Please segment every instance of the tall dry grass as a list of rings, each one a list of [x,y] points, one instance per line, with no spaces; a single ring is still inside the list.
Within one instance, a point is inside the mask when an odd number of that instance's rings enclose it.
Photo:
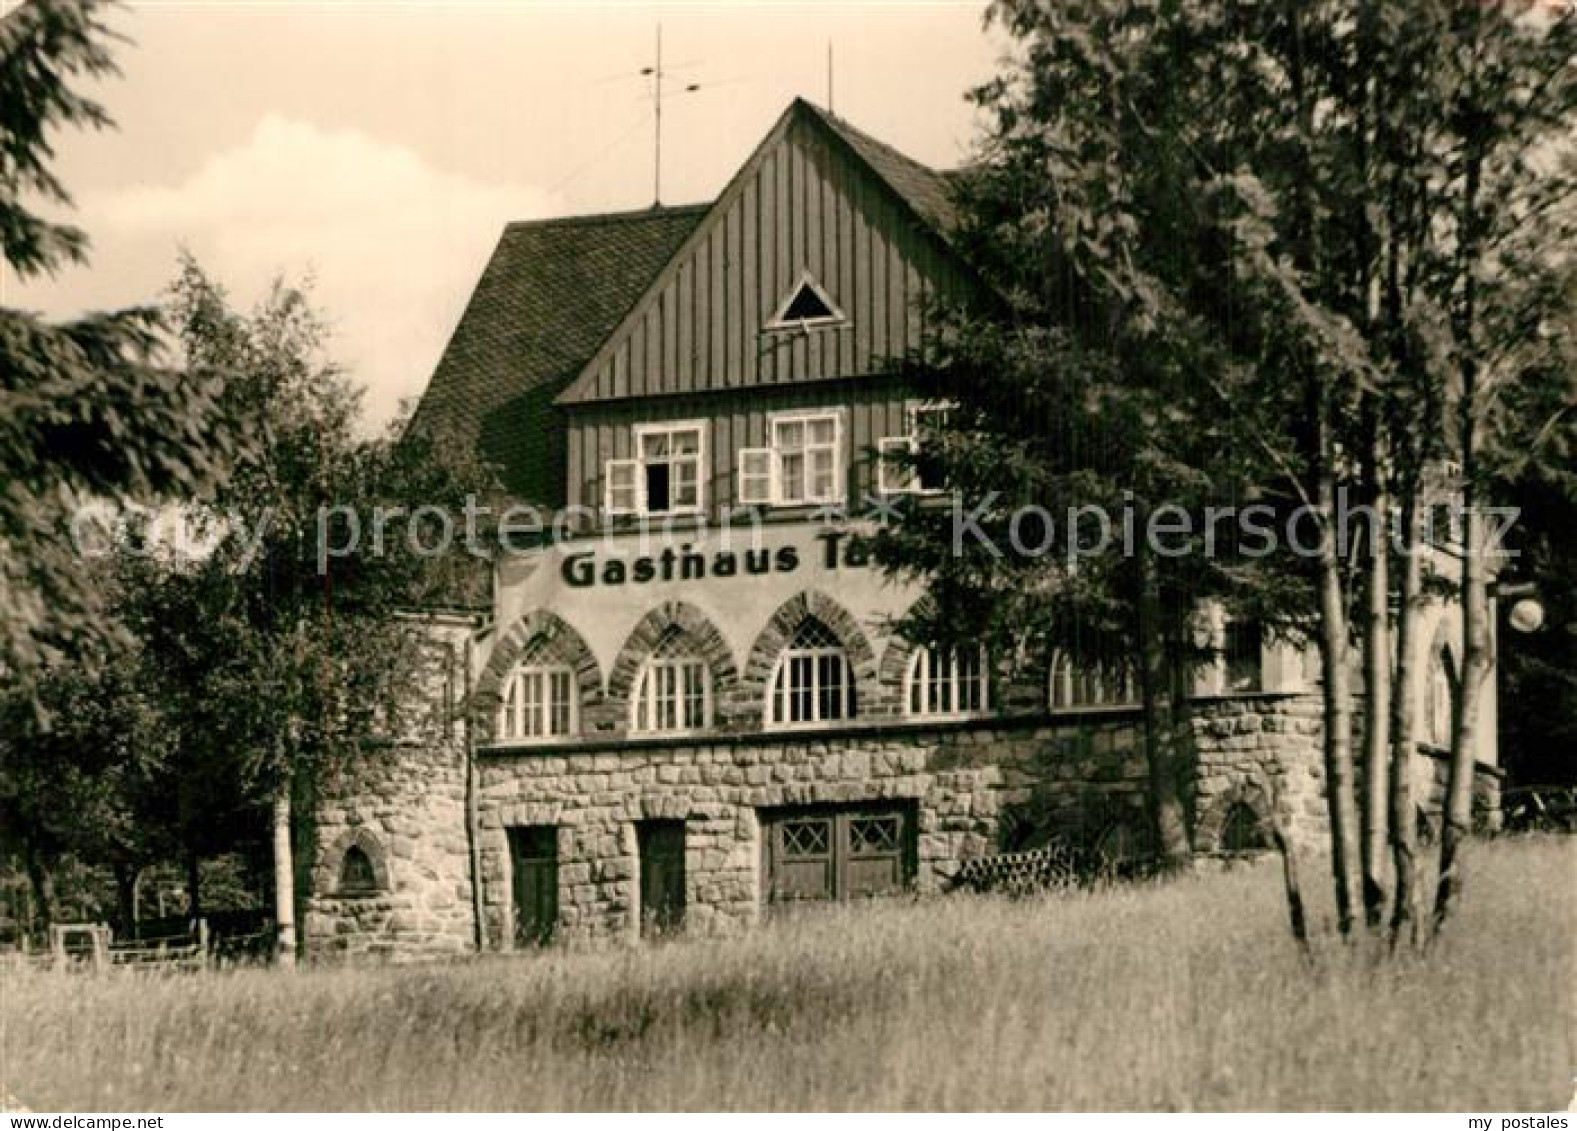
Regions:
[[[7,975],[0,1026],[0,1082],[36,1110],[527,1109],[1340,1109],[1529,1110],[1563,1108],[1571,1098],[1577,844],[1541,838],[1475,846],[1476,882],[1448,937],[1427,955],[1391,959],[1324,940],[1311,969],[1287,940],[1275,868],[1267,864],[1175,882],[1015,903],[965,897],[820,911],[734,939],[597,953],[485,958],[445,967],[242,972],[182,977]]]

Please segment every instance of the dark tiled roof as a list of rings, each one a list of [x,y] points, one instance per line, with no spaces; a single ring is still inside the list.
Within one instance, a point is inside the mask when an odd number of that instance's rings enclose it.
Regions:
[[[481,458],[498,465],[503,487],[517,499],[556,506],[563,501],[567,456],[563,429],[556,426],[555,396],[573,379],[705,214],[707,204],[507,225],[425,391],[411,426],[451,442],[476,444]]]
[[[892,147],[809,102],[802,103],[828,128],[841,138],[922,218],[944,236],[954,225],[956,214],[952,201],[948,175],[913,160]]]

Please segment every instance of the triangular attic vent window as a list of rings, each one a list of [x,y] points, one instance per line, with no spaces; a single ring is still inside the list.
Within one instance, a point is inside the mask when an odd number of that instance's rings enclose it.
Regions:
[[[782,316],[782,321],[805,321],[836,317],[829,306],[810,284],[805,284],[796,292]]]
[[[844,321],[844,316],[826,293],[807,272],[802,275],[766,328],[775,330],[792,329]]]

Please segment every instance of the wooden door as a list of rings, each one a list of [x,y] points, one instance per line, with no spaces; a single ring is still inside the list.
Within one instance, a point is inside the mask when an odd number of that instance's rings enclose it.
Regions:
[[[513,881],[512,888],[515,923],[515,942],[517,946],[541,946],[552,940],[558,917],[558,861],[557,830],[554,826],[510,827],[508,834],[511,856]]]
[[[914,818],[912,806],[883,805],[824,809],[783,810],[766,817],[767,897],[771,902],[846,900],[902,890],[914,873]]]
[[[655,937],[677,931],[683,923],[686,899],[685,888],[685,826],[683,820],[643,821],[637,827],[640,874],[640,906],[642,935]]]

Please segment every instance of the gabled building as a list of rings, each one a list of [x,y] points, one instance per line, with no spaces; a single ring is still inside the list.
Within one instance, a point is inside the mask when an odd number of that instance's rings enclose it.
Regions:
[[[884,577],[853,540],[873,504],[939,488],[889,456],[912,444],[933,406],[887,363],[923,346],[928,300],[973,294],[972,273],[953,248],[947,179],[804,101],[794,101],[712,204],[509,225],[424,395],[413,425],[495,462],[505,491],[559,537],[527,529],[512,552],[498,555],[486,615],[434,625],[449,647],[445,703],[458,705],[439,739],[393,746],[322,799],[305,928],[307,948],[404,953],[742,929],[783,904],[945,888],[968,860],[1058,839],[1118,864],[1149,841],[1133,682],[1095,656],[1061,655],[1046,671],[1011,678],[984,652],[916,646],[891,629],[924,591]],[[1322,826],[1318,691],[1302,654],[1216,620],[1222,660],[1198,676],[1193,839],[1202,852],[1252,847],[1265,806],[1276,803],[1300,829]],[[1420,787],[1437,777],[1432,759],[1419,759]],[[1449,656],[1437,666],[1448,703]]]

